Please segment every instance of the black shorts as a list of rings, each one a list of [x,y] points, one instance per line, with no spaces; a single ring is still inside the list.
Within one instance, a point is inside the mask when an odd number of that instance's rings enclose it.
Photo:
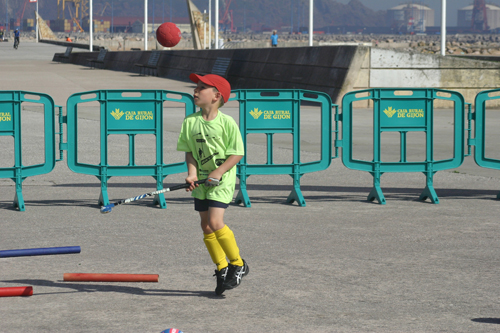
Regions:
[[[222,208],[226,209],[229,205],[230,204],[223,203],[218,201],[206,199],[202,200],[195,198],[194,201],[195,206],[195,210],[199,212],[204,212],[209,210],[209,207],[215,207]]]

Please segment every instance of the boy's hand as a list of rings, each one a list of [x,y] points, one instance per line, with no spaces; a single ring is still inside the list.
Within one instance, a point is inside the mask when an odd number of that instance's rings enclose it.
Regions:
[[[185,182],[190,184],[190,187],[185,189],[187,190],[185,191],[192,191],[196,188],[194,187],[198,187],[200,185],[193,183],[198,180],[197,176],[189,176],[184,180],[187,181]]]
[[[219,179],[213,178],[207,178],[205,182],[205,186],[212,187],[218,186],[220,182]]]
[[[210,179],[214,179],[219,181],[221,180],[224,173],[225,172],[220,172],[222,171],[218,168],[209,173],[208,177],[207,175],[207,180]]]

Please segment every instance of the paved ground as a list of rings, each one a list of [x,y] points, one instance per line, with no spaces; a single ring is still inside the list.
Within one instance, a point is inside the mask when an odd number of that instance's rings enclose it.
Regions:
[[[499,203],[495,198],[500,189],[500,171],[479,168],[470,156],[460,169],[436,173],[435,186],[441,201],[438,205],[416,200],[426,184],[423,174],[384,174],[381,183],[388,203],[384,206],[365,201],[373,180],[368,173],[349,170],[337,158],[327,170],[303,176],[301,183],[307,207],[285,204],[292,182],[290,176],[253,176],[248,179],[252,208],[231,205],[226,214],[226,221],[235,233],[243,256],[250,264],[250,273],[239,288],[225,293],[225,297],[214,297],[213,266],[204,246],[197,216],[188,195],[182,191],[166,194],[168,209],[153,208],[151,199],[115,208],[111,214],[101,215],[97,203],[100,185],[96,177],[72,173],[63,160],[50,174],[26,178],[23,188],[27,211],[19,212],[11,208],[15,190],[12,180],[0,179],[0,250],[60,246],[82,246],[81,254],[0,259],[0,287],[33,285],[33,297],[0,298],[0,332],[159,332],[172,326],[187,332],[303,332],[495,332],[500,328],[499,237]],[[70,94],[97,89],[162,89],[190,92],[194,86],[189,83],[50,62],[54,52],[65,52],[63,47],[23,42],[16,52],[10,44],[0,43],[2,89],[34,91],[50,94],[57,104],[64,105]],[[115,283],[63,282],[63,272],[125,273],[160,274],[159,283]],[[154,179],[145,177],[137,179],[119,177],[110,179],[110,199],[119,199],[150,191],[154,188]],[[27,160],[39,158],[40,110],[28,108],[23,113],[24,136],[31,141],[22,145]],[[171,107],[175,125],[166,125],[166,155],[176,159],[175,142],[183,111]],[[314,159],[317,154],[314,142],[317,136],[313,127],[304,130],[303,159]],[[82,133],[93,133],[99,122],[88,109],[80,121]],[[8,163],[12,139],[0,136],[0,164]],[[257,138],[248,149],[256,160],[265,159],[264,142]],[[291,153],[284,138],[279,140],[275,152],[277,160],[289,160]],[[168,185],[182,181],[184,175],[171,175],[164,181]],[[363,136],[369,126],[366,121],[359,124]],[[229,105],[226,112],[236,114],[233,106]],[[360,154],[366,154],[367,148],[360,148]],[[437,150],[447,151],[438,143]]]

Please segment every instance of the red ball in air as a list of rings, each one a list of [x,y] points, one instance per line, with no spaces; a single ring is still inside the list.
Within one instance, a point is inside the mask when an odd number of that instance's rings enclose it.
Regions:
[[[157,40],[162,46],[167,47],[173,47],[178,44],[181,39],[181,32],[179,28],[175,24],[170,22],[167,22],[160,25],[156,31]]]

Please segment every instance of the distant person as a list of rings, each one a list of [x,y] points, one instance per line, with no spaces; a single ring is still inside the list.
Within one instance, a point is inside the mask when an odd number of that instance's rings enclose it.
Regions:
[[[0,30],[0,38],[3,42],[4,38],[4,31],[2,30]]]
[[[18,49],[17,48],[20,42],[20,35],[19,28],[16,28],[15,32],[14,33],[14,48]]]
[[[271,36],[271,46],[273,47],[277,47],[278,45],[278,36],[276,30],[274,30],[272,35]]]

